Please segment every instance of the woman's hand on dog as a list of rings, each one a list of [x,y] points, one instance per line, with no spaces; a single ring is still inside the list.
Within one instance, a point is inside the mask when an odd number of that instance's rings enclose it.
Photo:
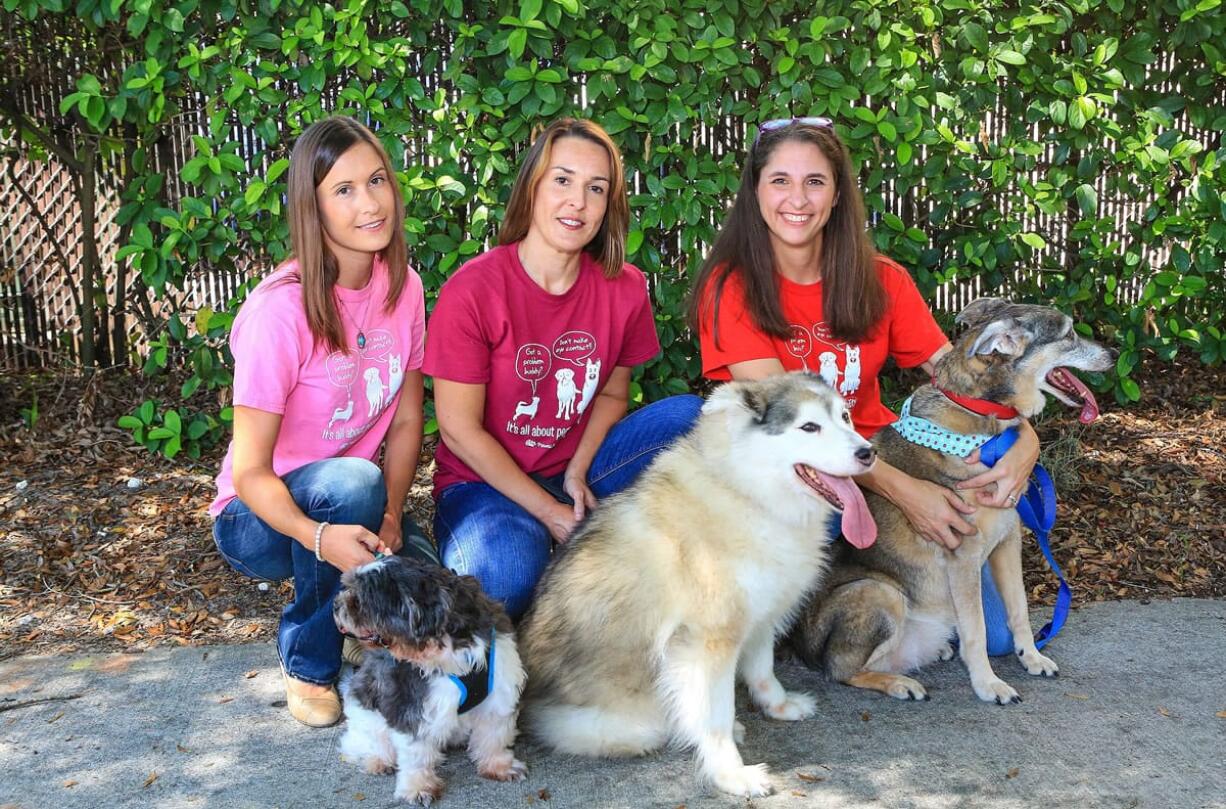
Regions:
[[[954,492],[942,486],[926,481],[912,478],[909,484],[899,487],[891,499],[921,536],[950,550],[958,549],[963,537],[975,534],[977,529],[962,516],[974,513],[975,507],[965,502]]]
[[[575,509],[565,504],[554,501],[539,518],[545,526],[554,540],[559,544],[564,544],[578,523],[574,515]]]
[[[341,524],[337,525],[329,524],[324,530],[320,540],[320,555],[329,563],[343,572],[375,560],[375,553],[386,553],[390,552],[383,544],[379,536],[360,525]]]
[[[1014,506],[1027,488],[1030,475],[1039,458],[1040,445],[1037,434],[1028,422],[1023,420],[1019,428],[1018,440],[991,469],[956,484],[959,490],[979,489],[975,493],[976,500],[982,505],[995,508],[1009,508]],[[979,464],[979,450],[975,449],[966,459],[967,464]]]
[[[403,545],[402,528],[401,521],[398,516],[385,512],[382,524],[379,531],[378,538],[384,548],[392,554],[398,553]]]

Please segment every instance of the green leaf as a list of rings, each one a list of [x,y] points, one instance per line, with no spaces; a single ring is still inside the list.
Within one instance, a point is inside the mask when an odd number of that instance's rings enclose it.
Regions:
[[[1031,232],[1023,232],[1020,236],[1021,240],[1028,246],[1035,250],[1043,250],[1047,246],[1046,242],[1039,234]]]
[[[632,230],[627,237],[626,250],[626,255],[628,256],[636,254],[644,241],[645,235],[642,230]]]
[[[1096,214],[1098,201],[1097,193],[1091,184],[1081,184],[1076,189],[1074,193],[1077,202],[1082,215],[1088,217]]]
[[[520,9],[519,18],[523,21],[535,20],[539,16],[542,6],[542,0],[523,0]]]
[[[131,415],[124,415],[118,419],[117,424],[120,428],[131,431],[131,430],[135,430],[144,426],[140,419]]]
[[[164,426],[174,434],[177,435],[181,433],[182,424],[181,419],[177,411],[173,410],[169,410],[164,414],[163,421]]]
[[[1006,49],[998,52],[994,57],[1000,62],[1011,65],[1022,65],[1026,63],[1025,57],[1020,53],[1016,51]]]

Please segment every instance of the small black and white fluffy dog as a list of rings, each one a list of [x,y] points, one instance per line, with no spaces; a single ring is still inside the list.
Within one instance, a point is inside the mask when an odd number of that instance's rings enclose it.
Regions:
[[[474,577],[457,575],[443,566],[391,555],[345,573],[334,606],[334,618],[341,631],[360,640],[366,649],[362,666],[340,685],[347,725],[339,747],[345,757],[363,764],[369,773],[385,774],[397,769],[395,797],[427,806],[441,795],[444,784],[435,771],[445,748],[465,742],[481,777],[505,781],[521,781],[528,770],[513,754],[519,698],[525,679],[510,621],[501,606],[485,595]]]

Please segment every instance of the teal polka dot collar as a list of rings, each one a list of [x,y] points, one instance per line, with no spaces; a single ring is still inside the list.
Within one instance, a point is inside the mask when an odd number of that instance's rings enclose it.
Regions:
[[[901,436],[910,442],[949,455],[965,458],[995,436],[988,434],[968,434],[956,433],[926,419],[910,414],[911,396],[902,405],[899,419],[891,425]]]

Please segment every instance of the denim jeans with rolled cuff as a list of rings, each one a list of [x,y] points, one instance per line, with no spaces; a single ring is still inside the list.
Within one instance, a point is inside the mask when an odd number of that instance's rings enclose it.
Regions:
[[[476,576],[486,593],[502,603],[512,618],[517,620],[527,611],[537,582],[550,558],[554,540],[546,527],[526,510],[485,482],[466,482],[449,485],[436,500],[435,535],[444,564],[458,573]],[[677,395],[652,403],[619,420],[610,430],[595,455],[587,476],[588,486],[599,500],[627,489],[659,453],[692,428],[704,400],[694,395]],[[562,489],[562,474],[546,478],[533,476],[559,502],[574,504]]]
[[[332,601],[339,589],[341,571],[327,563],[316,560],[313,550],[271,528],[236,497],[216,518],[213,528],[215,544],[226,562],[241,574],[258,580],[277,581],[293,577],[295,597],[283,612],[277,636],[278,653],[284,670],[294,679],[321,685],[333,684],[340,670],[342,638],[333,620]],[[362,458],[338,457],[307,464],[282,478],[299,508],[311,519],[336,524],[357,524],[377,533],[381,526],[387,497],[382,471],[373,463]],[[402,517],[403,546],[398,555],[416,557],[439,563],[438,555],[415,523],[407,514]]]

